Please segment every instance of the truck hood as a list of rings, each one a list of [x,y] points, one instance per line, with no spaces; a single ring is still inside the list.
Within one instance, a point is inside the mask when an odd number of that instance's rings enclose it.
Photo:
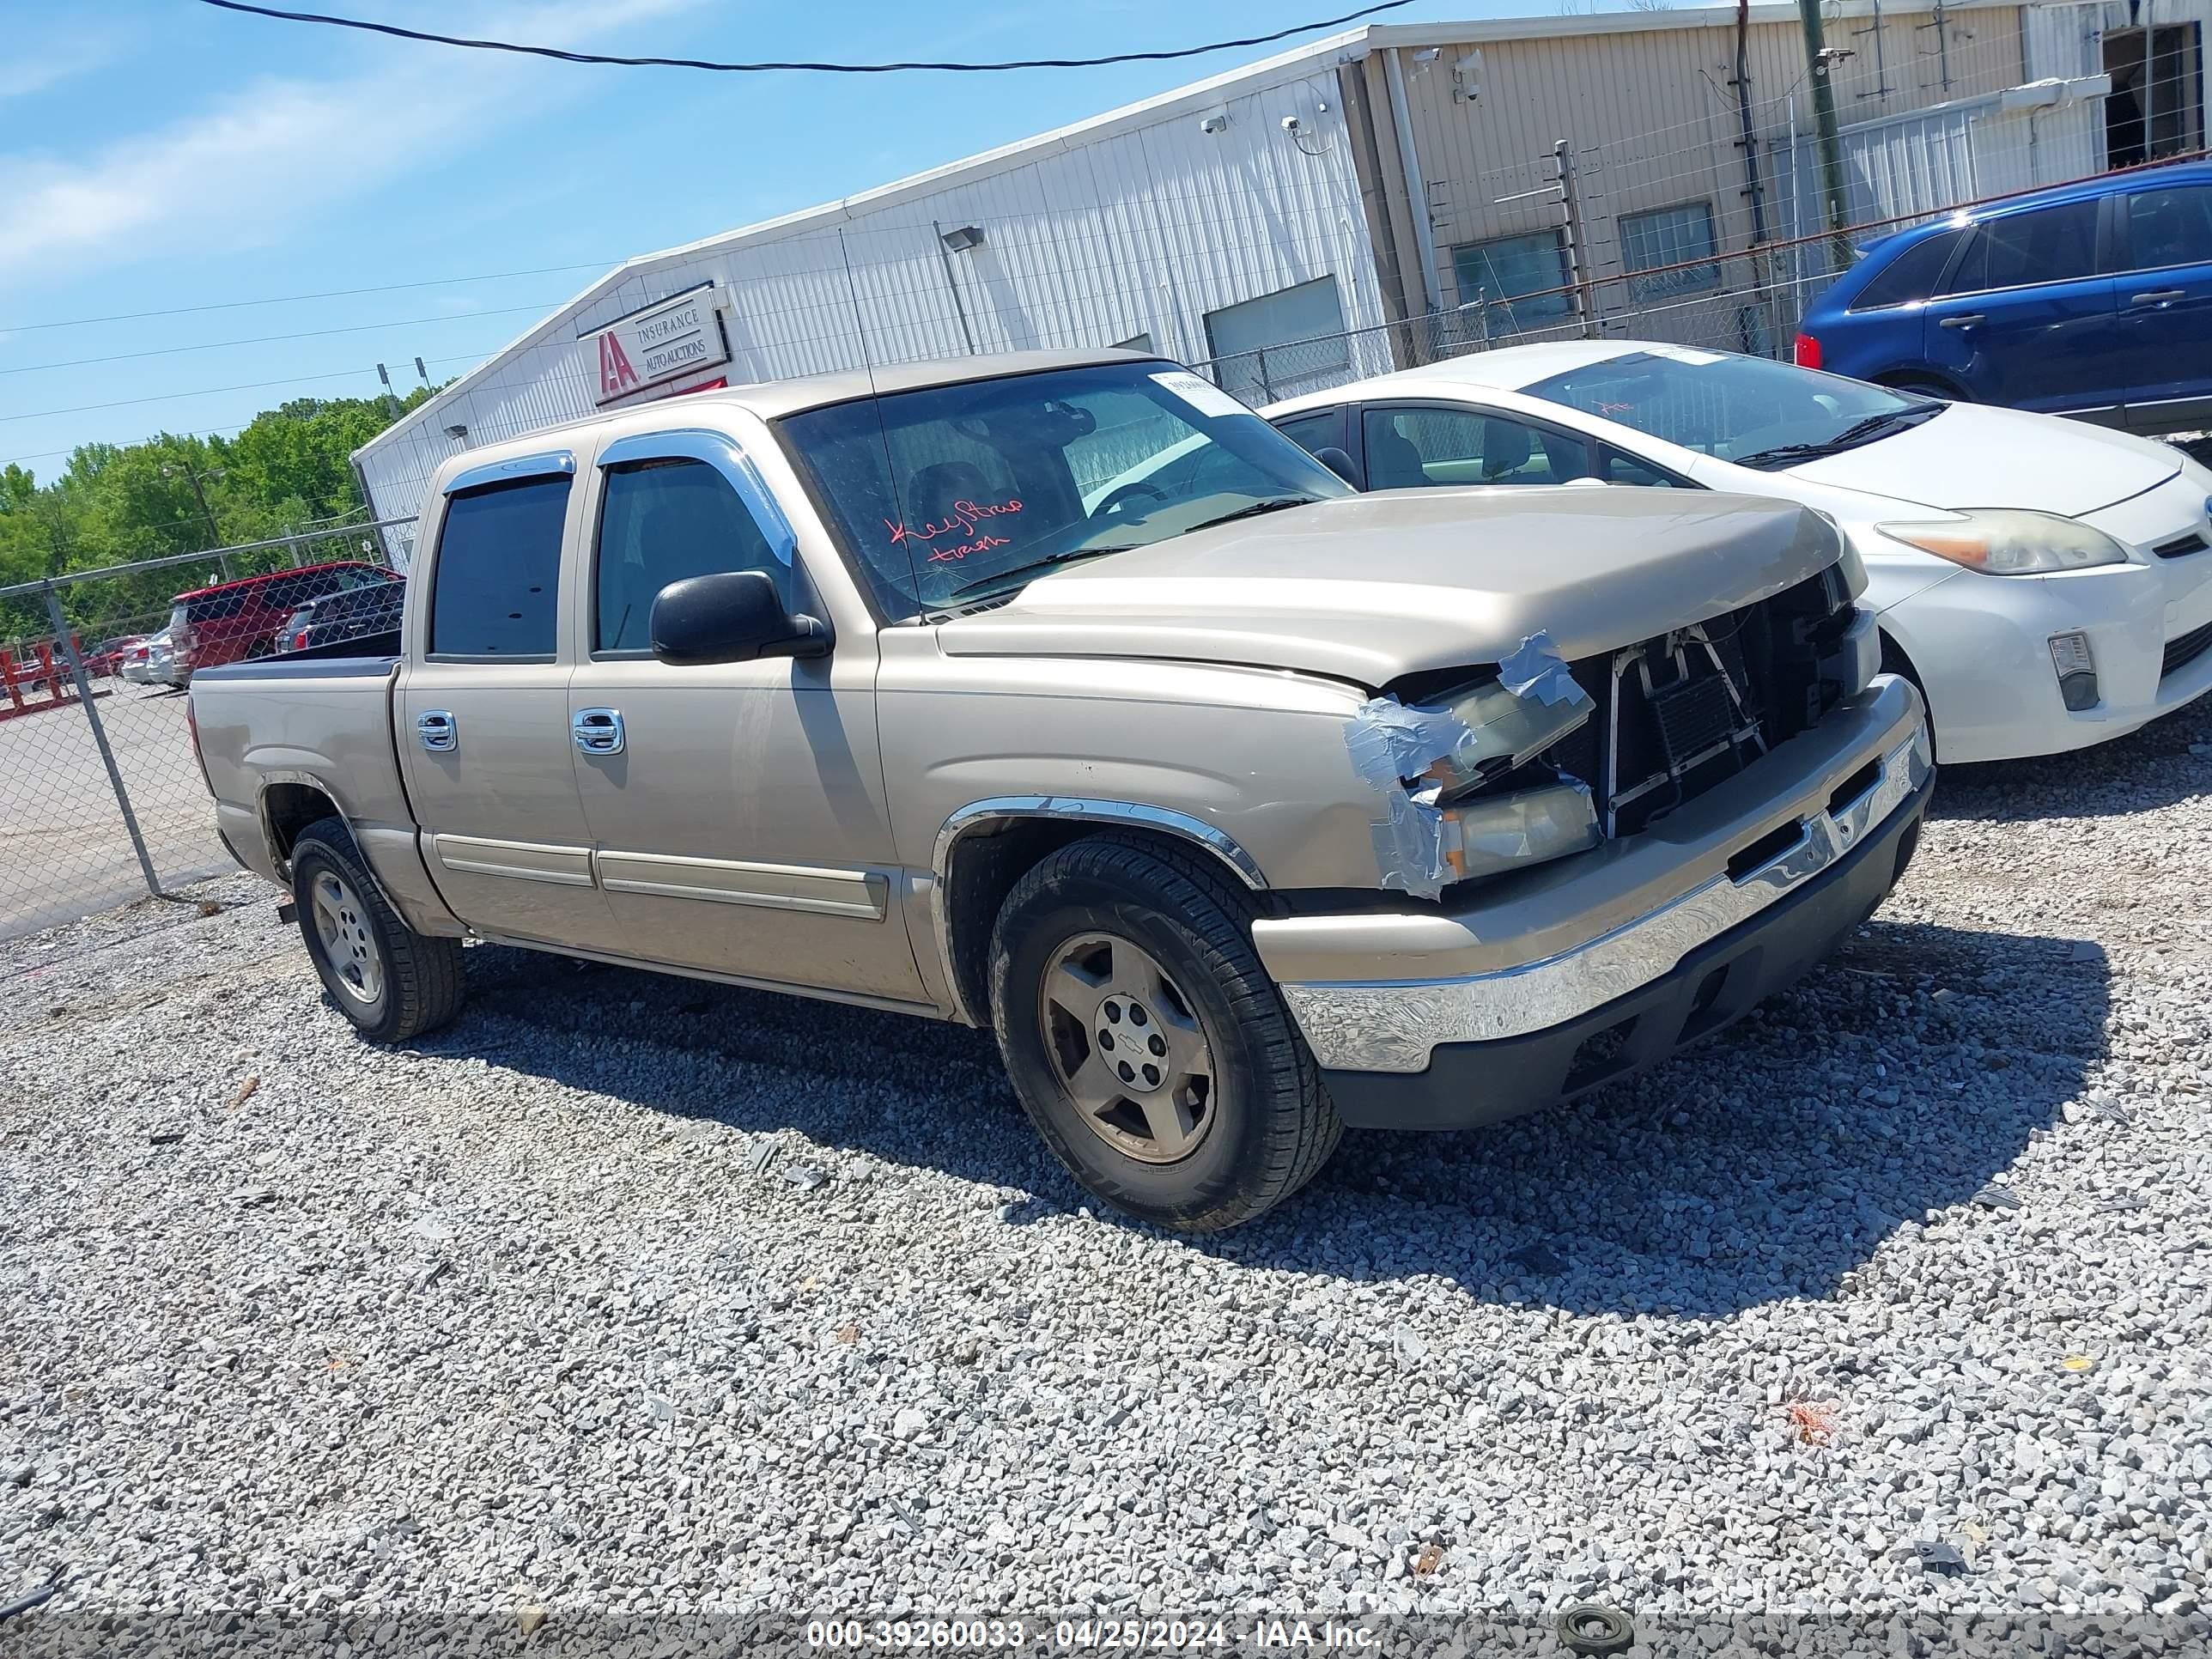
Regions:
[[[1821,517],[1796,504],[1716,493],[1599,486],[1424,489],[1353,496],[1289,509],[1098,559],[1033,582],[1006,605],[939,623],[940,648],[952,655],[1120,657],[1236,664],[1304,671],[1376,689],[1408,672],[1497,662],[1539,630],[1570,660],[1608,651],[1775,594],[1812,575],[1838,557],[1839,539]]]
[[[2178,473],[2181,459],[2167,447],[2081,422],[1993,407],[1954,404],[1940,416],[1892,436],[1788,470],[1792,477],[1942,510],[1990,507],[2027,508],[2077,518],[2153,489]]]

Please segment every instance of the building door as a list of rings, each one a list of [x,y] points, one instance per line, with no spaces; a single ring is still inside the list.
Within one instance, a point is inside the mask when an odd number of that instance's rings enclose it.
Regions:
[[[2100,39],[2103,68],[2112,82],[2105,102],[2107,165],[2122,168],[2162,158],[2197,153],[2203,148],[2201,26],[2193,21],[2145,30],[2141,27],[2106,31]]]

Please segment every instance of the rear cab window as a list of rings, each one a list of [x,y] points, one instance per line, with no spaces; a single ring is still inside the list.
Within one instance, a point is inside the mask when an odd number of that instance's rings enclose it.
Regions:
[[[427,651],[431,657],[493,660],[550,660],[556,655],[558,598],[562,535],[572,480],[559,473],[506,481],[455,494],[449,499],[434,557]]]

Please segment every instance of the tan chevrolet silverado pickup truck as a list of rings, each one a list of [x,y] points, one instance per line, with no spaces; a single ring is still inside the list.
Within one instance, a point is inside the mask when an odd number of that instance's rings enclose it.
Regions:
[[[1933,775],[1917,695],[1879,663],[1857,569],[1824,519],[1797,506],[1699,492],[1580,487],[1359,494],[1207,382],[1162,361],[1097,351],[932,363],[686,397],[454,455],[431,482],[399,635],[194,676],[191,702],[222,836],[240,863],[291,890],[308,951],[336,1007],[372,1039],[403,1041],[456,1016],[465,939],[486,939],[992,1027],[1036,1127],[1085,1187],[1127,1212],[1185,1230],[1232,1225],[1291,1194],[1326,1161],[1344,1125],[1435,1128],[1486,1123],[1615,1079],[1718,1028],[1813,964],[1886,896],[1911,856]]]

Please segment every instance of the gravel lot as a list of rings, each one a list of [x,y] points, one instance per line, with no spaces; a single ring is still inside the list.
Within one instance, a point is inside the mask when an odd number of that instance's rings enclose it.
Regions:
[[[296,1613],[475,1616],[498,1652],[647,1609],[884,1616],[1073,1610],[1550,1614],[1590,1598],[1658,1625],[1796,1609],[1800,1630],[1881,1632],[1893,1613],[2146,1622],[2173,1651],[2204,1652],[2212,1540],[2212,711],[2201,710],[2083,757],[1948,775],[1909,883],[1836,963],[1685,1062],[1502,1131],[1447,1138],[1355,1136],[1309,1194],[1255,1227],[1198,1244],[1097,1217],[1037,1147],[981,1034],[477,946],[471,1010],[454,1029],[398,1053],[365,1048],[330,1010],[264,887],[235,877],[197,890],[227,909],[143,903],[0,949],[0,1601],[66,1572],[58,1595],[4,1628],[34,1650],[84,1642],[96,1616],[258,1607]]]

